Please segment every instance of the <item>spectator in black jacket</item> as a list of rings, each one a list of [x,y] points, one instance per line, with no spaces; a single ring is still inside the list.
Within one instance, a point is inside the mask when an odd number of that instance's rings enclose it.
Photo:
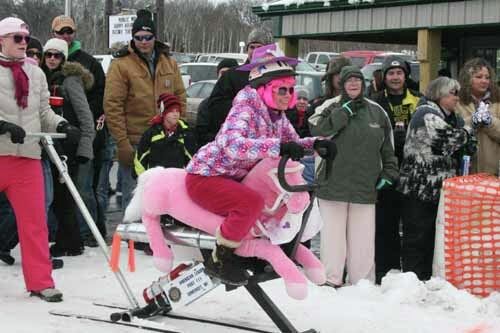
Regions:
[[[163,93],[158,100],[158,105],[160,113],[151,120],[152,125],[142,136],[137,149],[134,160],[134,175],[137,176],[148,169],[153,167],[160,166],[167,168],[184,168],[191,159],[192,155],[196,152],[196,141],[194,135],[187,125],[180,118],[181,103],[177,96],[169,93]]]
[[[208,105],[210,97],[203,99],[198,108],[196,122],[196,128],[195,128],[198,146],[201,147],[210,142],[214,140],[216,133],[211,132],[209,129],[209,116]],[[222,75],[231,69],[238,66],[237,60],[233,59],[222,59],[217,66],[218,79],[220,79]]]
[[[213,137],[215,137],[226,118],[232,106],[232,102],[237,93],[247,85],[249,72],[232,69],[225,73],[217,82],[208,101],[208,108],[209,120],[208,133]],[[254,49],[269,44],[273,43],[273,38],[271,32],[262,28],[253,29],[248,36],[246,47],[248,57],[246,63],[250,63]]]
[[[94,79],[94,84],[91,89],[86,92],[87,101],[92,112],[94,121],[94,126],[96,134],[93,145],[95,159],[80,165],[79,174],[77,184],[83,199],[90,213],[101,231],[102,236],[106,237],[105,218],[103,211],[105,209],[105,203],[96,199],[96,189],[109,188],[108,183],[109,176],[105,175],[100,177],[101,167],[104,172],[109,174],[109,168],[103,165],[106,161],[110,161],[112,157],[104,155],[113,151],[106,148],[109,135],[104,123],[103,99],[105,86],[105,75],[102,66],[94,57],[83,50],[80,41],[76,40],[76,34],[77,28],[73,19],[68,16],[61,15],[54,18],[52,22],[53,37],[65,40],[68,45],[68,57],[67,61],[79,63],[93,75]],[[84,221],[82,216],[78,213],[78,218],[82,237],[86,245],[96,247],[97,243],[90,234],[90,231]],[[107,197],[107,195],[99,195],[102,197]]]
[[[415,111],[421,95],[418,91],[414,91],[408,87],[409,69],[408,63],[398,56],[388,56],[384,62],[382,68],[382,90],[373,95],[373,100],[383,107],[388,115],[393,129],[395,154],[398,160],[398,167],[403,159],[403,151],[406,135],[406,131],[412,115]],[[399,234],[402,204],[402,195],[391,186],[379,191],[376,207],[376,234],[375,251],[376,273],[376,282],[380,283],[383,276],[391,269],[400,269],[401,239]]]
[[[440,191],[444,180],[458,175],[459,163],[463,155],[473,155],[476,149],[476,141],[473,136],[473,131],[456,112],[460,85],[456,80],[445,77],[440,77],[429,83],[425,96],[420,102],[409,124],[407,138],[404,148],[404,156],[401,162],[400,181],[397,188],[403,195],[402,206],[403,243],[402,258],[403,271],[413,271],[421,281],[431,279],[434,253],[435,229]]]

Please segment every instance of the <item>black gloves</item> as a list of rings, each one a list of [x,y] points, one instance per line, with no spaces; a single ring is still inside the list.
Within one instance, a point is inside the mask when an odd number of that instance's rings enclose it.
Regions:
[[[11,141],[12,143],[17,144],[23,144],[26,133],[23,128],[15,124],[8,122],[4,121],[0,121],[0,136],[1,134],[5,134],[8,132],[10,133]]]
[[[81,134],[79,129],[76,127],[71,125],[67,122],[61,122],[57,127],[56,131],[59,133],[65,133],[66,135],[66,139],[71,143],[76,144],[79,142]]]
[[[280,156],[288,155],[293,161],[299,161],[305,154],[304,148],[296,142],[290,141],[291,142],[281,143],[280,146]]]
[[[314,143],[313,147],[320,157],[327,160],[334,160],[337,153],[337,148],[335,142],[332,140],[325,140],[317,139]]]

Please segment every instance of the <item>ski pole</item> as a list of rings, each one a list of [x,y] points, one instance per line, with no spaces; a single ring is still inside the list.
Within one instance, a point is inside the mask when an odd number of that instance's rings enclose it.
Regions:
[[[110,264],[110,257],[106,243],[99,231],[94,221],[81,197],[68,172],[66,164],[60,158],[53,145],[53,139],[64,139],[67,134],[57,133],[27,133],[26,137],[36,137],[40,139],[50,158],[58,170],[67,187],[79,208],[85,221],[96,240],[106,259]],[[132,308],[136,309],[140,308],[139,304],[132,292],[121,270],[119,269],[114,273]]]

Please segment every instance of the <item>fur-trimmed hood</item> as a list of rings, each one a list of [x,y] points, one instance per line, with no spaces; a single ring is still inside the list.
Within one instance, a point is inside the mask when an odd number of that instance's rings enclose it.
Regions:
[[[68,61],[63,64],[62,68],[62,72],[65,77],[74,76],[80,76],[82,80],[84,87],[85,91],[89,91],[93,87],[94,83],[94,78],[91,72],[87,70],[84,66],[79,63],[75,62],[70,62]]]

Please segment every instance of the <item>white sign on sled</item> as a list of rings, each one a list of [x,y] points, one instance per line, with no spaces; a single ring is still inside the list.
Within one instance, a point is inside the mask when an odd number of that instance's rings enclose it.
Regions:
[[[167,285],[163,287],[173,309],[178,308],[180,305],[185,306],[199,298],[214,288],[219,284],[213,282],[208,275],[205,274],[203,263],[200,263],[185,271],[178,277],[171,281]]]

